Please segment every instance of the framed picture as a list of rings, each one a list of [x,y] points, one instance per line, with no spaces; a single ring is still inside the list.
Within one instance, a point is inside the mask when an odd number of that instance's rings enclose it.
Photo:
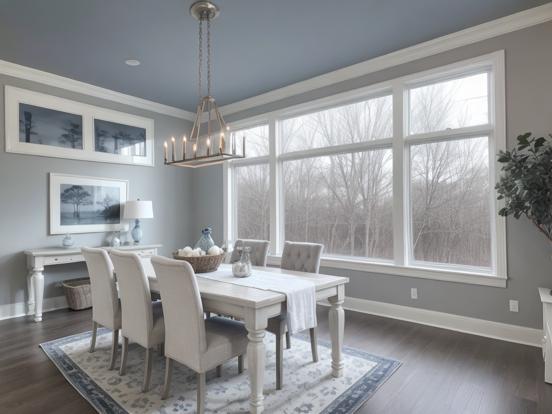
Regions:
[[[110,179],[70,175],[50,173],[49,178],[50,216],[50,234],[83,233],[103,232],[128,230],[128,224],[123,221],[123,207],[128,198],[128,181],[124,180]]]
[[[103,162],[150,166],[154,165],[154,147],[153,142],[154,120],[116,111],[10,86],[5,86],[5,94],[6,152]]]

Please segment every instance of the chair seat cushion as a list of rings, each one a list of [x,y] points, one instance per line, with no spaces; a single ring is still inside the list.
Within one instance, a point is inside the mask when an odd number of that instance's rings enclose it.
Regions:
[[[212,317],[205,320],[206,342],[207,348],[205,352],[202,356],[202,364],[205,370],[210,369],[218,365],[222,362],[239,355],[245,354],[248,342],[247,335],[247,331],[243,323],[225,318]]]

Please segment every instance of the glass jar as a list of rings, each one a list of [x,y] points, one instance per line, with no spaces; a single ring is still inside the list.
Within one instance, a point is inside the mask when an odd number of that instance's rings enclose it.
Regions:
[[[232,272],[234,277],[240,277],[238,278],[248,277],[251,275],[252,263],[251,265],[250,255],[251,247],[238,247],[239,252],[241,249],[241,253],[240,260],[232,264]]]

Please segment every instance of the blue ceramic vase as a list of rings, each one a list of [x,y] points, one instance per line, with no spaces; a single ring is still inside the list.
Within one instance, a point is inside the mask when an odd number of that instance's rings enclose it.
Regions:
[[[211,236],[212,229],[209,227],[207,227],[202,230],[202,235],[195,245],[195,248],[199,248],[206,252],[207,253],[209,249],[215,245],[215,244]]]

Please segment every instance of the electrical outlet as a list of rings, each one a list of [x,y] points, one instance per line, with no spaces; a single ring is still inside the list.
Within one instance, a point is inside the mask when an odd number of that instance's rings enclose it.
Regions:
[[[418,293],[417,288],[411,288],[411,299],[418,299]]]
[[[512,312],[518,312],[519,310],[519,304],[518,300],[510,300],[509,303],[509,310]]]

